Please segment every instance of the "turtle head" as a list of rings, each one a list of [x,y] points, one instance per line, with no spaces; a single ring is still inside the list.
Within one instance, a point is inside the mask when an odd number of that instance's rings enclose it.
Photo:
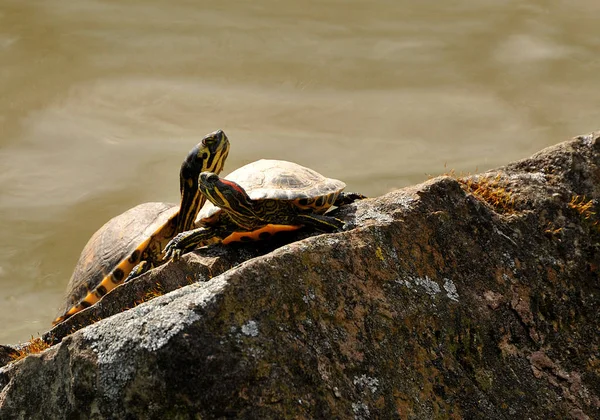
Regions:
[[[191,229],[198,212],[205,202],[205,198],[198,192],[198,177],[201,172],[206,171],[210,171],[216,173],[220,173],[223,167],[229,151],[230,146],[229,141],[225,133],[220,129],[205,136],[200,143],[195,146],[188,154],[181,166],[180,175],[180,190],[181,194],[180,213],[177,228],[178,232]]]
[[[198,176],[201,172],[208,171],[213,172],[218,174],[222,170],[229,151],[230,146],[229,141],[225,133],[221,130],[218,130],[205,136],[200,143],[195,146],[188,154],[181,167],[181,181],[193,182],[196,186]],[[182,192],[184,187],[182,184]]]
[[[234,182],[226,179],[221,178],[216,174],[212,172],[202,172],[199,178],[199,189],[211,203],[225,211],[243,214],[252,213],[252,200],[241,186]]]

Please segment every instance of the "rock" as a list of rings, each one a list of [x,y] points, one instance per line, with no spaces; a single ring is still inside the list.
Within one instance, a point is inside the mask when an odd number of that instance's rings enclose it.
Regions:
[[[4,366],[12,361],[17,357],[18,353],[18,349],[15,347],[13,347],[5,345],[0,345],[0,366]]]
[[[544,150],[529,158],[486,173],[467,177],[447,176],[338,209],[338,214],[352,229],[342,233],[319,235],[284,244],[300,237],[286,236],[276,242],[204,249],[187,255],[111,292],[98,304],[77,315],[44,337],[61,343],[0,369],[0,418],[289,418],[489,418],[600,418],[600,279],[600,219],[597,213],[600,194],[600,133],[593,133]],[[137,306],[136,301],[171,291]]]

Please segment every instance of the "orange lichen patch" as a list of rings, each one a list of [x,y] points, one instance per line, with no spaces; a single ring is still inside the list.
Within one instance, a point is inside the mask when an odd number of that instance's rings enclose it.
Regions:
[[[591,210],[593,207],[593,200],[586,200],[585,196],[574,195],[571,200],[568,204],[569,207],[577,211],[585,220],[592,218],[596,213]]]
[[[596,231],[600,230],[600,222],[596,216],[598,214],[594,211],[592,211],[594,207],[594,203],[592,199],[587,200],[585,196],[573,195],[568,205],[570,208],[578,212],[586,223],[591,223],[591,227]]]
[[[164,293],[163,287],[160,283],[156,283],[156,287],[150,290],[145,294],[144,298],[148,300],[150,300],[159,296],[162,296]]]
[[[494,177],[486,175],[475,177],[470,172],[457,174],[455,170],[452,169],[442,174],[442,176],[447,176],[452,178],[459,182],[464,190],[474,195],[479,199],[488,203],[493,206],[496,210],[502,213],[514,213],[514,198],[509,190],[507,190],[507,183],[502,179],[502,175],[498,174]]]
[[[151,300],[157,297],[164,295],[164,290],[161,284],[157,282],[155,287],[147,291],[142,298],[142,299],[135,301],[135,305],[133,306],[136,306],[140,304]]]
[[[556,227],[554,223],[549,221],[544,232],[545,233],[551,236],[553,236],[559,235],[563,232],[563,227]]]
[[[31,354],[35,354],[40,353],[51,346],[39,337],[34,339],[32,335],[30,342],[26,345],[19,349],[13,354],[10,357],[15,361],[19,360]]]
[[[479,178],[470,177],[466,178],[460,177],[455,178],[461,185],[464,190],[472,194],[476,197],[490,204],[498,211],[502,213],[514,213],[514,198],[509,190],[508,192],[506,182],[501,178],[501,174],[497,174],[495,177],[487,176],[477,177]]]
[[[464,177],[469,176],[472,174],[470,173],[463,173],[457,174],[455,169],[451,169],[439,175],[437,175],[427,174],[428,179],[430,180],[439,176],[447,176],[456,179]],[[443,166],[446,168],[446,165]]]

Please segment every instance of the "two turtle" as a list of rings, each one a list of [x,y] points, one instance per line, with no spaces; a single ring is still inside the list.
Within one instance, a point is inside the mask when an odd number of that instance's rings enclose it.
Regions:
[[[53,321],[54,326],[76,313],[94,304],[107,293],[121,283],[165,262],[163,250],[167,243],[178,233],[191,229],[199,211],[206,201],[206,197],[201,194],[198,188],[198,178],[200,173],[208,170],[220,174],[229,151],[229,141],[222,129],[206,135],[188,154],[181,166],[180,175],[180,186],[181,200],[179,205],[163,203],[143,203],[110,220],[93,235],[83,249],[67,287],[67,299],[63,314]]]
[[[279,231],[294,230],[307,225],[321,231],[340,231],[344,225],[341,220],[323,214],[333,205],[338,206],[364,197],[358,194],[342,192],[346,185],[341,181],[325,177],[313,170],[291,162],[276,160],[260,160],[241,167],[224,178],[218,178],[229,151],[229,142],[224,132],[219,130],[208,135],[191,150],[181,166],[180,177],[181,201],[179,205],[162,203],[146,203],[135,207],[109,221],[95,233],[84,248],[69,283],[66,310],[52,323],[55,325],[91,305],[119,284],[138,276],[144,272],[201,245],[216,241],[226,244],[231,242],[264,239]],[[200,228],[192,229],[196,223]]]

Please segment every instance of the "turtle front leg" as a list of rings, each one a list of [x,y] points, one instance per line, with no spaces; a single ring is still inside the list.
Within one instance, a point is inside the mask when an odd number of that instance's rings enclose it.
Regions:
[[[209,240],[214,239],[221,240],[223,236],[221,235],[219,230],[211,227],[201,227],[196,229],[191,230],[180,233],[173,238],[165,247],[164,251],[164,260],[166,261],[170,259],[177,261],[183,254],[191,251],[202,245],[205,245]]]
[[[337,207],[344,205],[350,204],[358,200],[366,199],[367,197],[359,193],[351,192],[341,192],[336,199],[333,205]]]
[[[150,270],[152,264],[148,261],[141,261],[140,263],[135,266],[134,267],[124,281],[124,283],[126,283],[138,277],[146,272]]]

